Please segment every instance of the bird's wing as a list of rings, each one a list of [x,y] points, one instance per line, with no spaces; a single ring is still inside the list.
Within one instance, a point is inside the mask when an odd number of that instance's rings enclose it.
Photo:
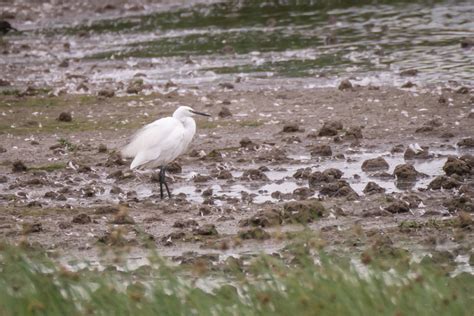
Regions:
[[[151,166],[159,166],[167,163],[175,159],[180,154],[184,136],[185,133],[183,125],[178,121],[167,123],[168,124],[172,124],[173,128],[163,128],[162,124],[150,127],[151,132],[147,132],[146,134],[155,135],[159,133],[161,135],[152,141],[147,142],[145,146],[140,149],[132,162],[130,168],[132,169],[147,164]],[[139,140],[145,134],[141,134],[136,140]],[[163,129],[167,134],[161,134]]]
[[[132,137],[130,142],[121,150],[122,156],[132,158],[136,156],[139,152],[145,150],[150,147],[153,147],[157,144],[161,143],[164,138],[168,136],[172,131],[179,121],[171,117],[167,117],[155,121],[145,126],[136,132]]]

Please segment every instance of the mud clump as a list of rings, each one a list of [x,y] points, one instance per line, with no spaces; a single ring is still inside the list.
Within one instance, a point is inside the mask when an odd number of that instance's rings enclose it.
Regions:
[[[98,96],[101,97],[111,98],[114,97],[115,93],[116,92],[112,89],[103,89],[98,91]]]
[[[71,122],[72,120],[72,116],[70,112],[61,112],[57,119],[58,121],[65,122]]]
[[[182,172],[182,168],[180,164],[174,161],[168,164],[167,163],[166,170],[167,172],[175,174],[180,174]]]
[[[82,213],[73,217],[72,222],[72,223],[79,224],[88,224],[92,222],[92,220],[90,216],[84,213]]]
[[[334,197],[345,197],[349,200],[354,200],[358,198],[358,194],[354,191],[347,181],[343,180],[339,180],[336,182],[328,183],[323,185],[320,189],[319,193],[323,196]]]
[[[438,119],[434,119],[424,123],[423,125],[415,130],[416,133],[420,133],[429,132],[433,131],[434,129],[442,126],[442,122]]]
[[[228,170],[221,170],[217,173],[216,177],[217,179],[226,180],[232,179],[233,177],[232,173]]]
[[[416,69],[406,69],[408,70],[404,70],[399,73],[399,74],[401,77],[405,77],[416,76],[417,75],[419,71]]]
[[[471,166],[465,161],[453,156],[449,156],[444,166],[443,167],[444,172],[445,171],[446,175],[450,176],[455,174],[461,176],[469,175],[471,172]]]
[[[412,182],[416,181],[420,173],[411,165],[407,164],[401,164],[403,165],[398,165],[396,166],[394,171],[394,175],[398,181],[408,181]]]
[[[395,201],[386,207],[384,210],[388,211],[390,213],[395,214],[402,213],[406,213],[410,211],[409,205],[403,201]]]
[[[369,181],[363,190],[363,191],[366,195],[370,195],[374,194],[383,193],[386,191],[385,188],[380,187],[377,183],[370,181],[370,183]]]
[[[232,115],[232,114],[229,108],[225,107],[222,107],[218,114],[218,115],[220,118],[224,118],[231,117]]]
[[[448,210],[448,211],[452,213],[458,211],[462,211],[470,213],[474,213],[474,206],[473,202],[471,198],[466,196],[459,196],[461,197],[456,197],[449,199],[443,203],[443,207],[444,205]]]
[[[465,138],[459,141],[457,144],[459,147],[474,148],[474,138],[470,137],[469,138]]]
[[[312,173],[312,169],[308,167],[306,168],[301,168],[296,171],[293,175],[294,178],[297,179],[309,179],[309,178]]]
[[[309,188],[303,187],[299,188],[298,188],[293,191],[293,197],[298,200],[305,200],[314,195],[315,193],[315,191]]]
[[[347,130],[344,135],[344,140],[358,140],[363,138],[362,129],[361,127],[357,126],[353,126],[348,129]]]
[[[175,222],[172,227],[179,228],[197,227],[198,225],[198,223],[194,220],[179,220]]]
[[[194,229],[193,232],[195,235],[206,236],[217,236],[218,234],[218,232],[214,224],[206,224],[202,226]]]
[[[282,218],[284,222],[306,224],[312,222],[317,219],[323,217],[326,213],[326,209],[319,201],[312,199],[304,201],[294,201],[285,203],[283,206]]]
[[[314,147],[313,148],[311,151],[311,156],[323,156],[325,157],[330,156],[332,155],[332,151],[331,146],[327,145],[318,145]]]
[[[424,146],[419,150],[415,151],[413,148],[409,147],[405,150],[404,154],[404,158],[405,160],[420,159],[427,159],[432,158],[432,156],[429,152],[429,148]]]
[[[241,139],[239,143],[241,147],[246,148],[253,148],[257,145],[250,139],[251,138],[245,137]]]
[[[347,90],[352,90],[353,88],[353,86],[350,80],[349,79],[345,79],[341,81],[338,86],[338,89],[342,91]]]
[[[245,170],[242,176],[241,177],[242,180],[251,181],[269,181],[269,178],[263,172],[258,169],[248,169],[250,170]]]
[[[448,190],[456,188],[458,188],[461,186],[461,182],[451,177],[445,176],[438,176],[428,184],[428,189],[435,190],[445,189]]]
[[[198,175],[193,176],[193,178],[192,178],[195,183],[202,183],[207,182],[213,179],[211,178],[213,177],[206,175],[196,174]]]
[[[386,160],[382,157],[378,157],[378,158],[369,159],[364,161],[361,167],[362,170],[367,172],[368,171],[376,171],[387,170],[389,169],[389,165]]]
[[[23,172],[27,171],[27,167],[26,166],[21,160],[18,160],[14,162],[12,167],[12,171],[16,173],[19,172]]]
[[[318,133],[318,136],[322,137],[323,136],[335,136],[339,133],[337,132],[343,129],[343,126],[341,122],[339,121],[331,121],[329,122],[325,122],[321,128]]]
[[[261,228],[259,227],[254,227],[256,228],[252,228],[244,230],[239,231],[238,234],[239,238],[246,240],[254,239],[259,240],[265,240],[271,238],[270,234]]]
[[[120,153],[114,151],[110,153],[108,158],[105,164],[106,167],[118,166],[122,166],[126,164],[126,163],[125,159],[124,161]]]
[[[282,132],[285,133],[289,133],[300,132],[304,131],[303,129],[302,131],[297,123],[288,123],[283,126]]]
[[[120,212],[120,206],[112,205],[103,205],[105,206],[100,206],[95,209],[94,214],[99,215],[112,214],[116,214]]]
[[[261,211],[255,215],[247,219],[242,220],[239,222],[239,226],[267,227],[278,226],[282,224],[282,220],[281,211],[274,209],[267,210]]]
[[[25,234],[36,233],[41,232],[44,230],[41,223],[40,222],[37,222],[33,223],[24,223],[22,226],[22,233]]]
[[[330,183],[336,181],[342,177],[343,173],[343,172],[338,169],[332,168],[331,168],[322,172],[318,171],[316,171],[313,173],[309,175],[308,180],[310,187],[317,187],[325,183]]]
[[[127,210],[124,208],[119,211],[110,222],[110,223],[119,225],[134,224],[135,224],[135,222],[133,218],[129,215]]]

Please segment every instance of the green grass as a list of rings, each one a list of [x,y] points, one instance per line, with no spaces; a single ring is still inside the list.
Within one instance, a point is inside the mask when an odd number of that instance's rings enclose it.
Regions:
[[[323,253],[319,254],[319,264],[315,264],[307,248],[289,263],[273,256],[259,256],[250,260],[248,264],[240,265],[234,261],[212,268],[208,261],[201,261],[177,267],[155,255],[150,258],[150,265],[136,270],[119,272],[111,267],[100,272],[93,268],[73,271],[56,263],[41,251],[30,248],[21,249],[2,244],[0,252],[0,314],[5,315],[436,315],[470,315],[474,307],[474,276],[464,274],[453,278],[435,270],[412,264],[407,272],[399,273],[385,272],[373,264],[366,267],[368,273],[359,273],[347,260],[333,259]],[[195,285],[199,280],[201,287]]]

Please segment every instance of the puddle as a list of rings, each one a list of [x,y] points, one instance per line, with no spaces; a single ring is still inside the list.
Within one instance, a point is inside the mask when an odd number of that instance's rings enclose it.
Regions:
[[[181,85],[213,85],[217,81],[234,81],[236,76],[242,77],[240,84],[251,90],[263,85],[303,87],[307,88],[336,86],[340,74],[347,76],[361,75],[356,81],[361,85],[376,84],[400,86],[408,80],[418,84],[446,82],[452,80],[471,84],[474,67],[472,49],[461,49],[461,39],[472,35],[474,7],[470,1],[447,1],[424,1],[408,3],[404,1],[362,1],[356,5],[345,2],[314,2],[310,4],[281,4],[246,1],[237,4],[211,2],[203,4],[180,6],[165,12],[151,12],[144,15],[119,17],[82,24],[70,23],[73,27],[59,27],[9,35],[7,40],[16,48],[0,59],[0,68],[6,80],[12,81],[14,86],[22,86],[34,83],[65,89],[70,93],[91,93],[104,86],[135,80],[137,72],[144,74],[143,83],[154,85],[153,90],[158,91],[160,86],[171,80]],[[416,77],[399,77],[400,70],[415,68],[420,71]],[[69,67],[58,67],[62,60],[71,60]],[[86,81],[90,91],[81,90],[80,85]],[[117,94],[124,94],[124,88],[119,88]],[[64,48],[65,43],[70,45],[69,49]]]

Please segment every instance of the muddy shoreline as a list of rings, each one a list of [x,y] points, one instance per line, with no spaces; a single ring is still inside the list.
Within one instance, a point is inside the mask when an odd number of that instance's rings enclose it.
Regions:
[[[179,87],[167,94],[131,95],[120,97],[69,95],[53,96],[41,92],[31,96],[0,95],[1,118],[0,189],[1,226],[0,236],[14,243],[27,243],[74,258],[94,258],[110,246],[129,247],[132,251],[129,258],[140,258],[152,248],[167,256],[214,254],[243,256],[261,252],[283,252],[293,233],[308,228],[323,239],[332,250],[357,254],[378,243],[381,236],[388,237],[390,247],[403,247],[415,252],[430,252],[445,249],[460,255],[470,255],[472,247],[472,222],[474,182],[473,147],[474,123],[472,90],[434,86],[428,88],[402,89],[386,87],[354,87],[343,90],[332,88],[308,89],[272,89],[246,90],[237,84],[232,90],[221,86],[204,90]],[[172,112],[178,104],[186,104],[213,114],[210,120],[199,120],[197,133],[190,151],[178,160],[170,177],[173,199],[160,201],[153,172],[132,173],[117,151],[137,127]]]

